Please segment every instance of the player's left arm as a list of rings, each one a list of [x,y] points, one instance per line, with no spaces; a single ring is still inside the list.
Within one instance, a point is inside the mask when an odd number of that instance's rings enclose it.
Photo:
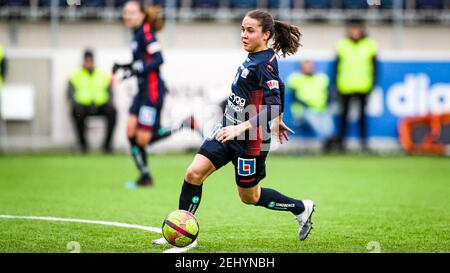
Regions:
[[[281,108],[281,112],[278,116],[278,117],[272,120],[271,127],[271,132],[272,134],[277,136],[277,140],[282,144],[283,144],[283,139],[286,139],[286,141],[290,141],[287,132],[288,132],[292,134],[296,133],[286,125],[283,120],[285,95],[285,87],[284,83],[280,80],[280,92]]]

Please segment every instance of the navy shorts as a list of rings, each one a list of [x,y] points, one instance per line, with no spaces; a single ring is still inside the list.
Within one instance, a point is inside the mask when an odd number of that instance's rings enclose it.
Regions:
[[[266,167],[265,162],[268,152],[263,153],[259,156],[250,156],[245,154],[245,150],[242,144],[237,141],[229,141],[222,143],[213,138],[209,138],[204,141],[199,150],[198,153],[208,158],[213,164],[217,170],[229,163],[230,161],[233,163],[235,171],[235,180],[238,186],[244,188],[250,188],[256,186],[266,175]]]
[[[150,99],[146,96],[140,96],[138,93],[133,99],[132,105],[129,110],[129,113],[138,117],[138,126],[140,129],[149,130],[156,132],[160,129],[161,107],[160,105],[156,105],[152,103]]]

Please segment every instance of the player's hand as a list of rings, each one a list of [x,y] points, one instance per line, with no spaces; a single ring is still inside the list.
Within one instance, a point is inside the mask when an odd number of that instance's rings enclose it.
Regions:
[[[141,61],[136,61],[131,64],[131,69],[134,75],[135,73],[135,75],[142,74],[144,71],[144,63]]]
[[[241,124],[233,126],[228,126],[220,129],[217,134],[215,139],[222,143],[224,143],[229,140],[232,140],[246,131],[246,128],[244,123],[241,123]]]
[[[112,69],[112,73],[114,74],[120,69],[120,65],[116,63],[114,63]]]
[[[294,134],[296,133],[286,125],[282,120],[277,119],[272,123],[271,130],[272,134],[276,136],[280,144],[283,144],[283,138],[287,140],[285,141],[289,141],[289,137],[287,134],[287,132]]]

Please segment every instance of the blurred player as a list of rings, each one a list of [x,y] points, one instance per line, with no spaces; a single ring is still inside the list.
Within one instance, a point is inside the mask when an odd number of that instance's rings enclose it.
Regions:
[[[300,45],[300,38],[301,34],[298,27],[274,20],[268,12],[255,10],[247,13],[242,23],[241,39],[245,50],[249,53],[246,59],[239,67],[231,87],[232,91],[229,97],[223,120],[209,138],[204,141],[193,161],[186,172],[179,200],[179,208],[195,213],[201,200],[203,182],[214,172],[230,162],[234,165],[237,187],[242,202],[275,210],[292,212],[299,225],[299,239],[305,241],[312,227],[311,216],[314,209],[314,203],[310,200],[299,200],[288,197],[272,189],[260,187],[259,183],[266,175],[265,162],[270,146],[270,132],[277,136],[279,142],[283,144],[283,139],[290,140],[286,132],[295,133],[283,123],[284,85],[279,76],[276,52],[281,52],[282,56],[295,53]],[[268,47],[268,41],[273,37],[273,49]],[[156,244],[162,244],[165,240],[159,239],[152,242]]]
[[[148,168],[147,159],[146,146],[169,136],[174,132],[184,127],[188,127],[195,130],[200,131],[196,125],[193,117],[186,118],[182,125],[173,130],[165,130],[160,127],[160,116],[167,90],[164,82],[160,74],[160,67],[163,63],[163,57],[161,51],[161,46],[156,37],[156,32],[162,29],[163,22],[159,15],[160,11],[159,7],[151,7],[146,10],[142,3],[135,1],[129,1],[124,5],[123,12],[123,20],[125,25],[133,31],[132,51],[133,55],[133,63],[126,65],[115,65],[114,70],[122,68],[138,78],[138,93],[134,98],[129,111],[129,115],[127,127],[127,135],[129,139],[131,147],[131,152],[137,167],[140,173],[140,177],[133,185],[129,184],[128,186],[150,186],[154,184]]]

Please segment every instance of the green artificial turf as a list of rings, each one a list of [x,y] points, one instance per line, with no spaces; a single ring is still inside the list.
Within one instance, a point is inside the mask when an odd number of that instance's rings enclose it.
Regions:
[[[313,216],[314,229],[306,241],[298,241],[297,224],[290,212],[280,212],[243,204],[239,199],[235,185],[233,169],[231,164],[213,174],[205,183],[200,207],[196,214],[200,222],[199,244],[191,252],[371,252],[371,245],[380,246],[374,250],[384,252],[450,252],[450,159],[435,157],[411,157],[397,156],[387,157],[351,155],[345,156],[291,156],[271,155],[267,162],[267,177],[260,183],[264,187],[270,187],[294,198],[314,200],[318,206]],[[124,189],[125,181],[136,178],[137,174],[131,157],[124,155],[105,156],[101,155],[24,155],[0,156],[0,215],[43,216],[109,221],[148,226],[160,227],[165,216],[178,207],[178,201],[185,170],[193,158],[193,154],[170,154],[166,155],[150,155],[149,161],[155,184],[154,188]],[[80,245],[80,252],[161,252],[170,246],[151,246],[150,240],[160,238],[160,234],[142,230],[90,224],[0,218],[0,252],[70,252],[70,241]]]

